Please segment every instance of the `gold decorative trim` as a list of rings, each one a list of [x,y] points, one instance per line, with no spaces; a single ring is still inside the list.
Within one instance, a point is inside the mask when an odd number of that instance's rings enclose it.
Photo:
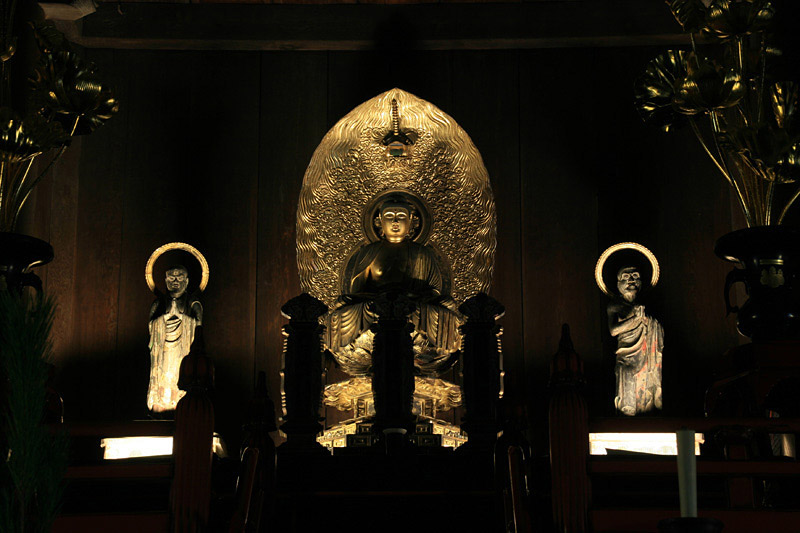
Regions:
[[[622,242],[614,245],[605,250],[599,258],[595,268],[595,279],[598,286],[603,293],[609,296],[614,296],[609,291],[603,279],[603,267],[610,256],[619,251],[625,249],[633,250],[641,253],[650,263],[652,267],[652,273],[650,286],[655,287],[659,279],[660,273],[660,268],[657,260],[655,256],[649,249],[642,245],[634,242]]]
[[[176,250],[182,250],[191,253],[197,260],[201,267],[202,275],[199,287],[200,292],[205,290],[208,282],[210,273],[208,264],[204,256],[195,248],[189,244],[178,242],[172,242],[161,246],[153,252],[147,262],[145,269],[145,277],[148,287],[151,292],[155,292],[156,286],[153,277],[153,268],[156,260],[167,251]]]
[[[372,383],[371,378],[361,376],[326,386],[323,394],[324,404],[342,411],[349,411],[354,410],[358,401],[364,399],[372,401]],[[462,405],[462,394],[461,389],[458,385],[436,378],[425,378],[416,375],[414,379],[415,385],[414,395],[415,401],[429,399],[437,412],[445,412],[455,407]]]

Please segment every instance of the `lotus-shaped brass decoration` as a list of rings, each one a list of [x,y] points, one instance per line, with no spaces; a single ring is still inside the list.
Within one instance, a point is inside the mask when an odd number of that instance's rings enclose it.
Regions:
[[[706,13],[706,20],[703,30],[706,35],[724,41],[747,35],[763,30],[768,26],[774,15],[774,10],[769,0],[716,0],[710,4]]]
[[[706,18],[706,5],[700,0],[666,0],[672,13],[676,19],[681,25],[685,31],[692,32],[700,31],[704,27]]]
[[[681,50],[670,50],[658,56],[648,63],[643,74],[636,80],[634,96],[637,110],[644,121],[659,128],[665,132],[685,121],[685,117],[678,112],[674,102],[675,96],[675,84],[686,77],[685,52]]]
[[[744,95],[745,90],[741,74],[732,68],[727,68],[709,59],[699,59],[695,54],[689,53],[686,60],[687,75],[676,85],[674,104],[680,112],[689,115],[693,115],[718,109],[728,108],[737,104]]]
[[[765,30],[776,14],[770,0],[665,0],[672,13],[690,37],[691,52],[670,51],[652,60],[636,83],[634,96],[636,106],[644,121],[669,131],[675,122],[674,111],[684,114],[703,149],[732,188],[743,212],[748,226],[780,224],[791,206],[800,198],[800,186],[791,194],[776,194],[779,187],[800,182],[800,122],[795,118],[800,105],[798,84],[786,82],[774,83],[776,58],[782,53],[770,44]],[[695,34],[701,32],[712,39],[703,51],[710,59],[698,55]],[[682,67],[686,75],[679,76]]]
[[[32,111],[21,119],[10,107],[1,105],[8,100],[7,90],[10,69],[4,67],[0,73],[0,140],[0,231],[15,231],[20,211],[36,185],[65,151],[71,137],[77,134],[90,133],[117,112],[118,105],[107,87],[98,79],[93,66],[84,62],[70,49],[69,44],[50,22],[33,24],[34,32],[41,51],[40,61],[29,81],[28,108]],[[56,147],[43,165],[35,167],[33,160]]]
[[[778,183],[790,183],[795,181],[797,177],[797,155],[798,143],[790,137],[785,129],[779,128],[767,124],[763,124],[756,127],[746,127],[735,129],[720,136],[720,141],[725,148],[739,155],[743,163],[767,181]]]
[[[59,50],[43,54],[41,64],[35,70],[31,82],[33,101],[44,110],[45,114],[53,113],[55,119],[59,121],[75,135],[87,134],[93,131],[116,113],[118,109],[118,104],[107,87],[97,78],[94,66],[86,63],[71,50]]]
[[[70,138],[64,134],[60,124],[48,123],[38,115],[32,115],[23,120],[18,117],[14,111],[7,107],[2,107],[0,111],[0,161],[7,163],[18,163],[34,157],[54,147],[63,145]]]
[[[781,82],[773,85],[770,90],[769,97],[775,120],[778,127],[783,128],[793,133],[799,133],[800,125],[795,121],[798,108],[800,105],[800,89],[796,83],[792,82]]]

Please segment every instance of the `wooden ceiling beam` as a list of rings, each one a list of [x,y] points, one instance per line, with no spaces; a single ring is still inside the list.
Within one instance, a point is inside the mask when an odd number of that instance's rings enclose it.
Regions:
[[[522,3],[453,3],[386,5],[364,4],[194,4],[102,3],[96,12],[77,22],[62,22],[58,24],[73,42],[89,48],[218,50],[357,50],[374,49],[403,51],[426,49],[514,49],[601,46],[617,46],[686,43],[687,39],[663,2],[635,0],[553,0]]]

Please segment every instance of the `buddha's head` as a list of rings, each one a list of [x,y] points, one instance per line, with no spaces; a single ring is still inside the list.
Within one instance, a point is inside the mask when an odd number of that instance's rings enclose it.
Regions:
[[[638,294],[642,287],[641,275],[638,268],[629,266],[619,269],[617,276],[617,287],[622,298],[629,302],[633,302]]]
[[[178,298],[184,294],[188,286],[189,278],[187,269],[184,267],[179,265],[169,268],[166,272],[165,278],[167,290],[172,298]]]
[[[382,203],[375,221],[375,225],[380,228],[381,237],[391,243],[399,243],[408,238],[413,237],[415,231],[419,225],[419,218],[416,214],[414,208],[409,204],[401,200],[391,199]]]

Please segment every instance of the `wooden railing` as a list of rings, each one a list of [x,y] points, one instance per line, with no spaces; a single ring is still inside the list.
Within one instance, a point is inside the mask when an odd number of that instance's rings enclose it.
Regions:
[[[145,490],[154,485],[162,488],[163,500],[147,509],[136,509],[143,499],[152,499],[154,495],[130,494],[132,510],[117,512],[110,508],[58,516],[53,528],[54,533],[81,531],[113,531],[119,533],[148,531],[157,532],[195,532],[208,531],[211,506],[211,481],[214,410],[209,395],[213,382],[214,367],[206,356],[189,354],[182,363],[180,385],[188,393],[179,401],[174,421],[149,421],[118,423],[87,423],[58,425],[57,431],[65,430],[78,448],[81,440],[87,441],[80,463],[69,466],[65,476],[67,483],[89,485],[99,490],[117,483],[140,486]],[[229,496],[233,513],[226,529],[231,533],[244,531],[259,520],[264,494],[273,475],[274,448],[268,434],[271,426],[252,419],[247,428],[246,440],[249,446],[242,453],[242,466],[235,496]],[[129,437],[136,436],[174,436],[172,459],[156,458],[150,461],[119,462],[101,460],[100,438]],[[273,418],[272,408],[263,407],[250,417]],[[257,387],[255,403],[264,402]]]

